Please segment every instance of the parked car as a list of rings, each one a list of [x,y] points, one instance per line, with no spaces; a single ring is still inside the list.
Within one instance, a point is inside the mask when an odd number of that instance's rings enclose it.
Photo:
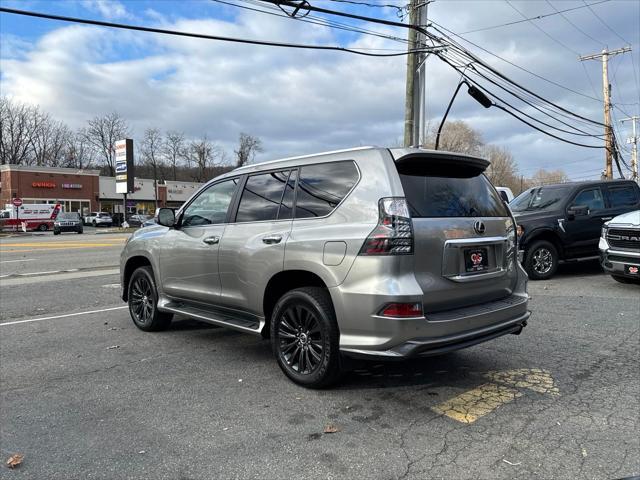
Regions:
[[[83,234],[83,223],[81,218],[79,214],[75,212],[63,212],[59,213],[54,223],[53,230],[54,235],[58,235],[63,232],[74,232],[79,234]]]
[[[156,217],[151,217],[149,218],[143,222],[142,227],[154,226],[157,225],[157,221]]]
[[[159,209],[158,222],[165,229],[137,230],[121,254],[122,299],[128,302],[133,323],[144,331],[166,329],[175,313],[270,338],[277,363],[290,379],[309,388],[329,385],[339,374],[342,355],[370,358],[395,359],[438,354],[466,347],[510,333],[519,334],[529,319],[526,275],[517,261],[515,223],[502,200],[483,173],[490,162],[478,158],[436,150],[364,148],[280,160],[242,167],[209,181],[177,213],[167,208]]]
[[[132,227],[140,227],[151,217],[147,215],[135,214],[136,215],[132,215],[127,218],[127,223]]]
[[[110,214],[106,212],[92,212],[84,218],[84,224],[91,225],[95,227],[102,226],[111,227],[113,224],[113,220]]]
[[[622,283],[640,283],[640,209],[616,217],[606,223],[603,227],[599,245],[601,262],[605,271],[611,274],[612,278]]]
[[[514,196],[510,188],[506,187],[501,187],[497,186],[496,189],[500,195],[503,200],[508,203],[512,201],[514,198]]]
[[[552,278],[560,261],[569,261],[599,258],[598,244],[603,224],[616,216],[640,208],[640,189],[636,183],[630,180],[578,182],[534,187],[524,192],[509,204],[518,225],[519,246],[524,252],[524,267],[530,278],[536,280]]]

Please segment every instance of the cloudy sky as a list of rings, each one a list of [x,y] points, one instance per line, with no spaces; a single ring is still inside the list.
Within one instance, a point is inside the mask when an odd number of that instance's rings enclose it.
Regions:
[[[72,24],[4,14],[0,14],[0,93],[20,101],[36,104],[76,129],[96,115],[116,110],[127,119],[137,136],[151,126],[166,130],[181,130],[191,137],[206,135],[231,152],[240,131],[261,137],[266,149],[257,160],[363,145],[391,145],[403,136],[406,57],[374,58],[339,52],[295,50],[193,39]],[[429,5],[429,19],[492,53],[458,40],[502,73],[557,104],[597,121],[602,121],[602,71],[600,61],[580,62],[577,56],[630,45],[633,52],[612,57],[609,64],[617,136],[624,142],[630,131],[629,122],[622,125],[617,120],[640,113],[640,3],[636,0],[587,0],[589,9],[582,0],[474,1],[437,0]],[[407,48],[397,40],[347,31],[257,12],[209,0],[186,1],[156,0],[109,1],[105,0],[23,1],[1,0],[5,7],[216,35],[320,45],[336,45],[385,54]],[[563,167],[573,179],[597,178],[604,162],[603,151],[572,146],[546,137],[495,108],[485,109],[462,92],[448,118],[465,120],[482,133],[485,141],[511,149],[524,176],[533,174],[537,168]],[[427,59],[428,121],[437,125],[460,76],[434,56]],[[310,1],[315,5],[397,21],[397,10],[321,0]],[[405,38],[407,30],[344,19],[331,19],[387,36]],[[368,3],[405,5],[399,0],[368,0]],[[579,7],[570,11],[530,21],[521,20]],[[233,4],[256,7],[245,0],[227,0]],[[536,113],[514,100],[514,104],[532,114]],[[498,56],[526,69],[530,74],[502,60]],[[593,143],[575,136],[576,141]],[[487,28],[519,21],[512,25]]]

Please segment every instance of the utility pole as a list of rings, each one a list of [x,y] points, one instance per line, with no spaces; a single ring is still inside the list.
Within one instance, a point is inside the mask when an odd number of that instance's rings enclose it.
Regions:
[[[426,137],[426,76],[425,63],[427,55],[425,52],[417,52],[407,55],[405,114],[404,147],[425,145]],[[426,28],[427,22],[427,7],[431,0],[411,0],[409,7],[409,21],[410,25]],[[426,47],[426,36],[414,28],[410,28],[408,36],[408,50],[422,49]]]
[[[603,90],[604,112],[605,138],[605,178],[611,180],[613,177],[612,167],[613,151],[613,136],[611,122],[611,113],[610,86],[608,78],[608,61],[610,56],[613,56],[631,51],[631,47],[627,46],[613,51],[609,51],[605,48],[601,53],[582,56],[579,57],[580,61],[592,60],[600,58],[602,62]]]
[[[638,150],[637,152],[638,139],[636,127],[636,123],[640,118],[639,116],[632,116],[632,117],[621,119],[620,122],[623,123],[626,121],[632,121],[632,136],[628,139],[628,143],[632,144],[631,164],[632,174],[632,179],[638,182]]]

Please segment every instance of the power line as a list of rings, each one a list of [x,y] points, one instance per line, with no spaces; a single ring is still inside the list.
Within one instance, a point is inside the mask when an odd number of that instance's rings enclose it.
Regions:
[[[552,8],[568,23],[572,26],[579,32],[583,34],[586,37],[601,45],[603,43],[589,34],[575,24],[566,16],[565,16],[563,12],[558,10],[557,9],[549,0],[545,0],[548,5]]]
[[[558,11],[554,13],[545,14],[519,20],[477,29],[467,31],[462,33],[462,35],[472,33],[480,32],[489,30],[513,25],[521,23],[528,21],[537,20],[548,17],[567,12],[584,8],[588,6],[595,5],[607,2],[611,0],[602,0],[600,1],[594,2],[588,5],[575,7],[562,10]]]
[[[598,20],[609,30],[621,40],[628,45],[632,44],[627,40],[622,37],[603,20],[591,7],[591,6],[595,4],[588,4],[583,0],[583,2],[585,5]]]
[[[530,23],[537,29],[546,36],[559,45],[578,56],[580,56],[580,53],[565,44],[548,33],[538,25],[531,20],[532,19],[527,19],[525,15],[512,4],[509,0],[505,0],[507,4]]]
[[[584,94],[564,85],[542,76],[498,55],[471,41],[459,34],[454,32],[447,28],[433,21],[429,22],[437,26],[436,30],[438,30],[443,35],[448,36],[441,30],[443,30],[469,44],[502,61],[511,65],[520,70],[548,83],[580,96],[596,101],[600,104],[601,99]]]
[[[398,15],[401,15],[406,10],[406,6],[401,6],[390,4],[377,4],[359,1],[351,0],[329,0],[337,3],[343,3],[357,5],[365,6],[373,8],[392,8],[397,10]]]
[[[113,28],[178,36],[245,44],[267,46],[284,48],[318,50],[346,52],[364,56],[377,57],[392,57],[403,56],[414,53],[418,51],[429,51],[429,48],[425,48],[395,53],[372,53],[350,48],[335,46],[309,45],[303,44],[246,39],[242,38],[211,35],[155,28],[128,24],[109,22],[73,17],[55,15],[38,12],[6,8],[0,6],[0,12],[46,19]]]

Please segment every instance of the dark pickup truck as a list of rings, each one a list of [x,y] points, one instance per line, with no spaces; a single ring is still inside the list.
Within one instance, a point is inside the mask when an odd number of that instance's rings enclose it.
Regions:
[[[560,261],[578,260],[599,257],[598,244],[603,224],[618,215],[640,208],[640,187],[632,180],[611,180],[557,184],[531,188],[521,194],[509,204],[518,225],[519,249],[524,250],[523,265],[530,278],[535,280],[552,278]]]

